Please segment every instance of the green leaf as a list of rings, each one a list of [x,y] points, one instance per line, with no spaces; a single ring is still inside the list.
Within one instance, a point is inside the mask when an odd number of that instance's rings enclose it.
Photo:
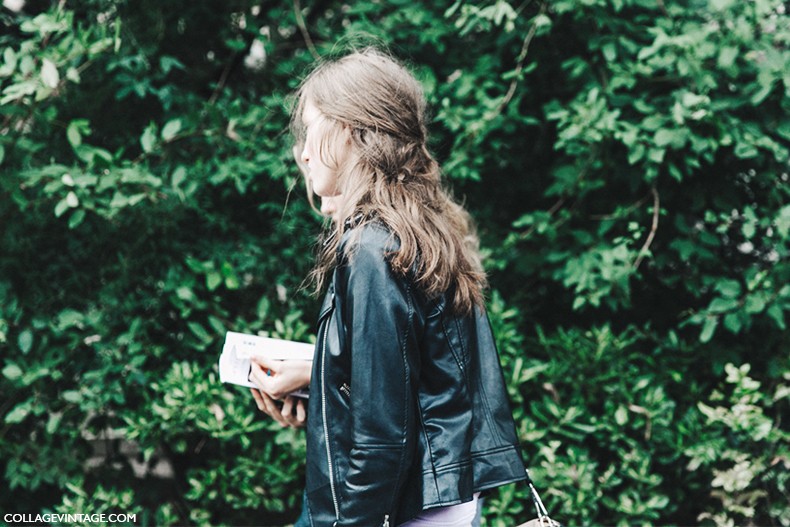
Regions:
[[[149,153],[153,150],[155,145],[156,139],[155,125],[153,123],[147,127],[142,135],[140,140],[142,148],[145,153]]]
[[[63,415],[60,413],[51,413],[47,421],[46,430],[49,435],[53,434],[57,430]]]
[[[163,55],[160,59],[160,66],[162,70],[165,74],[169,73],[172,69],[176,69],[185,70],[184,64],[174,57]]]
[[[222,282],[222,277],[218,271],[212,271],[206,274],[206,285],[209,291],[214,291]]]
[[[227,276],[225,279],[225,287],[230,290],[234,290],[239,288],[240,284],[238,278],[235,274],[234,274]]]
[[[186,302],[192,302],[196,300],[196,296],[190,288],[186,287],[180,287],[176,290],[176,294],[178,298]]]
[[[202,325],[196,322],[189,322],[187,325],[192,333],[200,340],[205,343],[206,343],[212,340],[212,336],[208,334],[208,333]]]
[[[72,191],[71,191],[67,194],[66,198],[66,202],[68,206],[68,207],[75,208],[79,205],[79,200],[76,194]]]
[[[728,298],[714,298],[711,302],[708,308],[711,312],[720,313],[728,311],[734,309],[738,307],[738,302],[736,299]]]
[[[666,154],[666,150],[662,148],[661,149],[655,148],[651,148],[648,152],[648,159],[655,163],[662,163],[665,155]]]
[[[62,216],[65,211],[69,209],[69,205],[66,198],[63,198],[63,199],[59,201],[55,208],[54,212],[56,217],[58,217]]]
[[[6,415],[4,421],[8,424],[14,424],[22,422],[27,416],[30,412],[30,403],[31,402],[27,401],[18,405],[10,412]]]
[[[57,317],[57,326],[61,331],[71,327],[75,327],[82,328],[85,316],[78,311],[71,309],[65,309],[59,313]]]
[[[602,46],[601,50],[607,62],[615,62],[617,59],[617,48],[613,42],[609,42]]]
[[[83,209],[78,209],[70,216],[68,224],[69,229],[73,229],[80,225],[84,220],[86,216],[86,211]]]
[[[91,131],[90,125],[87,119],[74,119],[69,124],[67,128],[67,138],[70,144],[75,148],[81,145],[83,135],[89,135]]]
[[[754,314],[758,313],[764,310],[766,303],[764,296],[761,294],[757,294],[753,295],[749,295],[746,299],[745,306],[745,310],[747,313]]]
[[[734,47],[726,46],[721,49],[719,53],[718,62],[719,67],[725,69],[731,67],[737,57],[739,52],[738,48]]]
[[[684,146],[686,139],[686,134],[683,130],[662,128],[657,131],[654,137],[654,141],[657,146],[663,148],[669,146],[676,149],[682,148]]]
[[[628,419],[628,412],[625,406],[620,405],[615,412],[615,421],[619,426],[623,426],[627,423]]]
[[[114,194],[109,206],[112,209],[120,209],[126,207],[128,203],[127,198],[120,191],[116,191]]]
[[[33,341],[33,335],[31,331],[26,329],[22,331],[19,335],[18,340],[18,344],[21,351],[25,354],[29,352],[32,347]]]
[[[742,232],[745,238],[749,239],[753,238],[756,232],[756,226],[754,222],[745,222],[742,227]]]
[[[41,76],[42,82],[46,87],[53,89],[57,87],[60,81],[60,77],[57,68],[53,62],[45,58],[42,62]]]
[[[17,56],[13,48],[7,46],[3,54],[4,63],[4,68],[0,71],[2,75],[9,76],[11,75],[16,67],[17,63]]]
[[[723,323],[726,328],[730,331],[735,334],[739,333],[742,327],[742,323],[741,319],[740,314],[736,313],[728,313],[724,318]]]
[[[179,187],[181,183],[185,180],[187,175],[186,170],[184,166],[178,166],[173,172],[171,180],[171,183],[174,189],[175,188]]]
[[[787,238],[790,234],[790,205],[786,205],[781,208],[775,220],[777,229],[783,238]]]
[[[730,8],[734,4],[735,0],[709,0],[709,4],[711,8],[715,11],[724,11]]]
[[[78,84],[79,84],[81,80],[79,70],[76,70],[78,69],[71,67],[73,68],[68,68],[66,71],[66,78],[72,82]]]
[[[174,119],[167,122],[162,130],[161,135],[163,140],[168,141],[175,137],[181,129],[182,125],[180,119]]]
[[[573,301],[572,308],[574,311],[580,309],[587,301],[586,297],[580,296],[576,296]]]
[[[19,379],[23,375],[23,371],[18,365],[14,364],[9,364],[4,368],[2,372],[4,377],[12,381]]]
[[[33,80],[26,80],[9,85],[2,91],[3,96],[0,100],[0,105],[4,105],[10,102],[24,98],[25,96],[34,94],[38,88],[37,82]]]
[[[702,331],[699,338],[700,342],[705,343],[709,342],[713,335],[718,324],[718,317],[712,316],[708,316],[705,320]]]
[[[77,128],[70,125],[67,129],[67,138],[70,144],[74,147],[79,146],[82,142],[82,138]]]
[[[87,174],[80,174],[73,179],[75,183],[78,187],[83,188],[94,186],[98,183],[98,178],[95,176]]]
[[[748,143],[743,141],[739,141],[735,146],[734,153],[738,158],[743,159],[750,159],[755,157],[758,155],[758,151],[754,144]]]
[[[127,201],[127,206],[133,206],[142,201],[147,197],[147,195],[143,193],[138,193],[140,194],[136,194],[128,196]]]
[[[662,147],[666,146],[672,143],[674,134],[672,130],[665,129],[661,129],[656,132],[654,137],[654,141],[658,147]]]
[[[736,298],[740,296],[741,292],[741,285],[738,281],[726,279],[716,282],[715,290],[721,293],[726,297],[731,298]]]
[[[782,307],[778,303],[774,303],[766,310],[766,314],[772,318],[776,323],[779,328],[784,331],[786,328],[784,317],[784,313]]]
[[[537,30],[544,30],[539,34],[545,34],[546,30],[552,26],[552,21],[550,17],[546,15],[541,13],[534,17],[533,22]]]
[[[79,403],[83,398],[81,392],[77,390],[68,390],[61,393],[61,397],[67,402],[72,403]]]
[[[764,84],[751,96],[750,100],[753,105],[759,105],[770,94],[773,89],[775,84],[773,80]]]

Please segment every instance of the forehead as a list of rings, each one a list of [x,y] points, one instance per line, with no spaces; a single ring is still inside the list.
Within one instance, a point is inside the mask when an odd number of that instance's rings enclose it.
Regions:
[[[304,104],[302,112],[302,120],[304,125],[308,126],[317,120],[321,117],[321,113],[311,101],[307,99]]]

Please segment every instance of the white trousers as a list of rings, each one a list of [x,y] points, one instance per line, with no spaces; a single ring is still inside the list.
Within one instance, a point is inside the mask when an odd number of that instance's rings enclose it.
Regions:
[[[479,492],[474,494],[472,501],[455,505],[430,509],[423,511],[415,518],[401,525],[400,527],[471,527],[479,524],[478,512]]]

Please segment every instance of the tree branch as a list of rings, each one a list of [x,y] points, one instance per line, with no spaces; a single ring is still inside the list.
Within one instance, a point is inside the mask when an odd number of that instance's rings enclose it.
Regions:
[[[601,148],[596,148],[589,156],[574,182],[574,187],[578,185],[587,175],[600,149]],[[549,208],[548,213],[549,217],[553,216],[564,204],[569,196],[562,196]],[[519,235],[520,239],[527,239],[537,227],[533,224],[529,229]]]
[[[658,227],[659,213],[659,196],[655,184],[651,187],[651,192],[653,196],[653,217],[651,230],[633,265],[634,271],[636,271],[648,250],[650,245],[651,245]]]
[[[618,219],[622,215],[626,215],[635,209],[641,207],[650,196],[650,193],[629,206],[623,211],[621,213],[603,214],[597,214],[589,215],[590,219],[601,221],[608,220],[614,220]]]
[[[305,22],[302,16],[300,2],[299,0],[293,0],[293,7],[296,21],[308,49],[316,61],[321,58],[317,51],[312,40],[305,24]]]
[[[502,113],[502,112],[512,99],[514,95],[519,81],[519,77],[523,69],[528,52],[529,47],[537,31],[537,23],[534,21],[528,33],[523,40],[522,47],[517,59],[517,63],[514,76],[510,84],[507,92],[496,109],[488,118],[489,120]],[[538,16],[545,14],[547,3],[542,3]]]
[[[216,101],[218,97],[225,85],[227,81],[232,66],[236,60],[238,53],[239,52],[235,52],[231,57],[226,64],[214,90],[208,102],[209,105],[213,105]]]

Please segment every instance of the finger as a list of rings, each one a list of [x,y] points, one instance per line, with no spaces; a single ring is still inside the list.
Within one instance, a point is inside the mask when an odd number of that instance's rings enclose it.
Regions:
[[[274,399],[270,397],[264,392],[262,392],[261,395],[266,405],[267,413],[274,419],[282,426],[289,426],[288,422],[283,416],[277,404]]]
[[[296,409],[296,416],[298,427],[303,427],[306,420],[306,411],[305,402],[301,399],[297,402]]]
[[[275,382],[274,378],[266,374],[265,370],[259,365],[253,362],[251,365],[251,369],[250,380],[256,385],[258,389],[269,394],[273,394],[275,391]]]
[[[276,420],[278,416],[276,405],[267,397],[265,393],[256,390],[257,394],[258,395],[254,395],[258,404],[260,411],[273,418]]]
[[[291,415],[293,408],[293,397],[288,396],[284,400],[283,405],[281,410],[281,414],[286,421],[290,422]]]
[[[301,401],[294,397],[290,396],[286,398],[283,407],[282,412],[289,425],[294,428],[299,428],[303,426],[301,421],[299,419],[299,413],[301,405]],[[301,411],[304,415],[304,410],[302,407]]]
[[[268,370],[272,372],[272,374],[279,372],[282,364],[282,361],[268,359],[268,358],[259,355],[257,356],[252,356],[250,359],[253,364],[257,364],[261,366],[264,370]]]
[[[251,361],[251,376],[255,375],[264,379],[270,378],[271,374],[269,370],[258,363],[254,361]]]
[[[254,388],[250,388],[250,390],[252,394],[256,404],[259,410],[264,411],[264,404],[260,394],[258,390]]]

